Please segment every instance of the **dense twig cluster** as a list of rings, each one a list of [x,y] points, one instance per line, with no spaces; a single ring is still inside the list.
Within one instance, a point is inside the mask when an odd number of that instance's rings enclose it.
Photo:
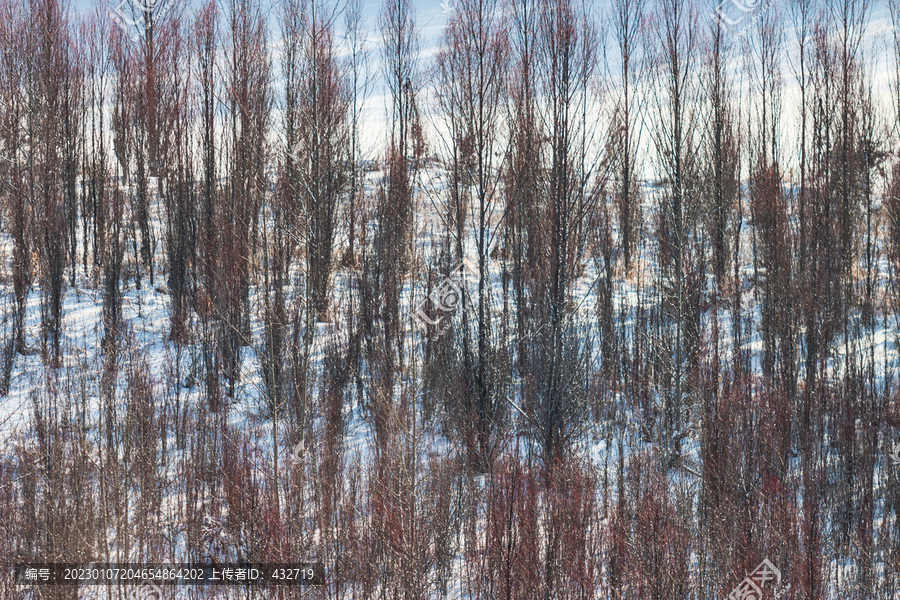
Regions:
[[[369,37],[360,1],[285,0],[273,6],[277,26],[259,0],[141,5],[127,28],[105,5],[77,18],[61,0],[0,0],[0,203],[4,243],[0,392],[22,408],[0,424],[0,565],[23,561],[110,562],[322,560],[328,566],[328,584],[309,593],[328,598],[721,598],[766,558],[779,567],[792,599],[891,597],[900,591],[900,482],[887,453],[898,437],[897,317],[900,300],[900,167],[889,151],[900,110],[900,37],[894,39],[892,103],[879,96],[866,34],[873,7],[868,0],[795,0],[722,21],[698,3],[675,0],[614,0],[608,9],[575,0],[458,0],[433,56],[423,53],[411,0],[384,0]],[[387,116],[377,161],[364,152],[372,75],[386,90]],[[66,303],[87,294],[98,303],[96,330],[68,318]],[[166,298],[165,326],[148,322],[146,299]],[[74,597],[78,589],[36,589],[30,597]],[[7,571],[0,574],[0,598],[15,594]],[[285,588],[266,597],[300,597]]]

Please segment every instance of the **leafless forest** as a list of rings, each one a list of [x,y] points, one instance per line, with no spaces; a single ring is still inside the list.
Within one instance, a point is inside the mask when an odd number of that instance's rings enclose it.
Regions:
[[[900,0],[725,0],[448,0],[432,7],[406,0],[153,0],[74,7],[61,0],[0,0],[0,599],[130,599],[130,586],[16,586],[10,566],[19,563],[324,562],[327,584],[301,589],[304,597],[328,599],[897,600],[900,590]],[[164,598],[300,598],[299,588],[170,587]]]

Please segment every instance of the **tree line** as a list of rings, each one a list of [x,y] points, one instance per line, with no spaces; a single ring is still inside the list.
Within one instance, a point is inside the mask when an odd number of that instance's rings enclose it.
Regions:
[[[580,0],[457,0],[432,53],[426,52],[412,0],[384,0],[370,23],[360,2],[238,0],[102,5],[77,15],[63,0],[0,0],[0,203],[5,303],[0,338],[0,393],[14,393],[25,363],[44,365],[28,384],[23,424],[0,463],[0,557],[15,561],[323,560],[329,584],[310,593],[329,598],[420,598],[465,593],[474,598],[716,598],[725,596],[765,558],[779,568],[791,599],[893,597],[900,589],[900,484],[890,454],[900,423],[896,374],[900,288],[900,165],[894,152],[900,115],[900,36],[891,37],[886,59],[871,42],[873,14],[885,8],[897,30],[900,6],[896,0],[800,0],[748,9],[679,0],[613,0],[608,7]],[[161,367],[135,329],[125,298],[151,289],[168,298]],[[65,301],[84,286],[101,302],[96,350],[66,320]],[[366,109],[382,83],[386,107],[383,125]],[[78,590],[44,588],[34,598],[74,597]],[[39,325],[28,326],[30,298],[39,301]],[[379,150],[366,150],[374,126]]]

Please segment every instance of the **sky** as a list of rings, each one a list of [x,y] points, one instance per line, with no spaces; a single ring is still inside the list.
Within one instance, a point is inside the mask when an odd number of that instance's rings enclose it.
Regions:
[[[380,72],[378,16],[384,0],[364,0],[363,12],[369,40],[371,86],[365,105],[363,147],[369,147],[373,156],[379,153],[378,149],[384,143],[387,99]],[[876,1],[867,28],[867,68],[876,96],[884,108],[891,106],[891,96],[888,87],[892,79],[890,53],[890,45],[893,40],[890,14],[884,1]],[[782,12],[786,38],[784,61],[782,68],[783,84],[782,142],[787,149],[795,146],[790,139],[790,122],[797,117],[798,93],[793,75],[794,67],[790,57],[796,46],[790,20],[784,12],[788,6],[788,0],[759,0],[754,11],[740,18],[749,23],[752,17],[770,10]],[[430,67],[442,33],[458,0],[411,0],[416,14],[416,26],[419,34],[420,54],[419,70],[423,73]],[[275,69],[277,70],[278,23],[276,17],[275,0],[261,0],[270,14],[270,40],[276,55]],[[695,3],[711,22],[716,0],[685,0]],[[71,0],[74,12],[90,12],[98,0]],[[739,53],[733,57],[735,69],[734,76],[736,83],[740,78],[742,57]],[[731,4],[740,0],[723,0],[719,6],[726,8],[731,17],[738,16]],[[610,0],[597,0],[591,3],[594,10],[602,14]],[[134,4],[154,0],[107,0],[113,6],[126,1]],[[609,59],[614,60],[614,44],[607,42],[612,53]],[[652,11],[653,0],[648,0],[648,10]],[[196,5],[201,0],[186,0]],[[339,35],[343,19],[338,24]],[[421,85],[428,86],[423,77]]]
[[[364,27],[367,33],[369,58],[369,87],[366,100],[363,104],[363,112],[361,138],[363,155],[373,158],[379,154],[384,144],[387,103],[386,91],[380,71],[380,48],[381,37],[378,31],[378,17],[384,0],[363,0]],[[457,0],[410,0],[416,13],[415,22],[419,36],[420,58],[419,69],[423,74],[430,66],[430,59],[437,50],[441,34],[447,24]],[[279,24],[277,18],[277,0],[261,0],[264,10],[268,13],[270,44],[274,53],[273,76],[278,77],[280,69],[278,62],[278,41]],[[69,0],[72,13],[86,15],[95,9],[98,0]],[[132,7],[151,3],[155,0],[107,0],[111,10],[128,1]],[[338,35],[342,35],[343,18],[339,18],[336,27]],[[186,0],[188,4],[195,7],[200,4],[200,0]],[[339,7],[343,6],[345,0],[337,0]],[[224,6],[228,0],[220,0]],[[125,14],[133,14],[127,8]],[[278,111],[278,102],[276,101],[276,114]],[[425,85],[424,78],[421,84]]]
[[[451,9],[455,0],[412,0],[412,4],[417,13],[417,25],[423,37],[423,43],[428,38],[436,39],[447,22],[448,13],[444,11],[444,7]],[[382,4],[382,0],[367,0],[364,4],[364,12],[369,22],[369,29],[375,29],[377,16]],[[71,0],[73,9],[78,12],[91,10],[96,3],[95,0]],[[269,7],[274,3],[270,0],[263,0],[263,5]],[[123,0],[108,0],[115,5]],[[190,0],[192,4],[196,4],[198,0]]]

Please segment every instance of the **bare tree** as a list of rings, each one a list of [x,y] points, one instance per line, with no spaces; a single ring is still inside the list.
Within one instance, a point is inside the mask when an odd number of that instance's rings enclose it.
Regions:
[[[0,75],[0,88],[6,108],[0,121],[0,138],[3,148],[0,170],[3,174],[0,192],[8,211],[7,221],[13,242],[12,259],[12,287],[15,304],[13,319],[13,333],[16,352],[25,352],[25,335],[24,330],[26,302],[32,281],[31,256],[31,216],[30,187],[27,180],[26,145],[28,98],[25,84],[28,71],[26,54],[31,48],[30,43],[22,45],[19,40],[29,39],[25,20],[13,2],[4,2],[0,7],[2,11],[0,19],[0,47],[4,58]]]
[[[127,159],[121,165],[127,180],[136,187],[131,193],[131,209],[135,231],[132,238],[135,282],[139,288],[142,283],[142,268],[148,271],[151,287],[154,281],[153,257],[156,241],[151,220],[152,205],[159,190],[160,178],[164,183],[171,133],[169,125],[173,91],[171,82],[175,74],[171,69],[170,54],[178,26],[169,2],[125,3],[137,25],[132,32],[128,27],[123,47],[133,62],[131,74],[133,78],[127,99],[132,117],[121,125],[130,130],[130,154],[119,153],[120,160]],[[151,189],[153,177],[157,178],[155,189]]]
[[[360,280],[358,251],[359,225],[362,202],[365,197],[364,177],[361,162],[363,154],[360,136],[362,128],[363,104],[368,96],[370,85],[368,60],[370,55],[366,45],[366,32],[363,17],[361,0],[354,0],[348,6],[345,15],[345,47],[349,50],[345,67],[347,92],[349,158],[350,168],[347,185],[348,233],[347,254],[348,260],[344,261],[350,271],[350,280],[347,292],[348,324],[350,330],[349,367],[355,376],[358,399],[363,399],[363,381],[361,375],[361,350],[362,328],[358,321],[362,312],[356,302]]]
[[[70,98],[65,82],[71,82],[77,66],[66,51],[70,46],[70,34],[68,18],[64,7],[54,0],[42,0],[31,4],[31,29],[29,33],[28,83],[27,90],[29,100],[28,133],[31,141],[29,161],[30,165],[29,200],[37,210],[35,225],[40,261],[42,339],[51,364],[56,365],[60,357],[60,347],[62,332],[62,309],[69,221],[65,217],[66,188],[65,173],[60,167],[68,156],[66,145],[65,115],[66,103]]]
[[[306,15],[302,22],[303,34],[301,50],[301,79],[296,103],[298,136],[293,149],[299,172],[298,189],[305,222],[305,230],[302,236],[306,246],[304,254],[307,264],[308,291],[310,311],[321,320],[327,311],[331,275],[334,265],[335,235],[347,174],[349,140],[346,119],[347,104],[345,87],[335,49],[333,24],[336,14],[328,12],[327,7],[313,1],[301,14]]]
[[[302,289],[298,280],[298,296],[303,293],[303,307],[296,312],[293,336],[293,391],[291,403],[300,435],[299,444],[304,445],[309,416],[309,399],[312,393],[312,358],[316,321],[325,320],[329,305],[338,221],[349,173],[350,143],[347,125],[347,97],[334,40],[334,23],[336,13],[331,6],[314,2],[292,5],[300,11],[290,10],[285,23],[285,40],[294,60],[285,66],[290,86],[287,90],[287,129],[291,152],[286,161],[289,194],[288,211],[294,224],[292,244],[298,244],[304,267]]]
[[[163,193],[166,216],[165,235],[168,259],[168,285],[172,306],[170,338],[179,343],[189,342],[190,307],[193,297],[191,286],[196,253],[197,215],[197,188],[195,184],[192,119],[196,109],[194,101],[186,44],[182,31],[181,20],[170,21],[172,33],[166,37],[169,45],[164,64],[167,74],[166,81],[167,85],[166,104],[161,107],[161,126],[164,130],[159,137],[165,140],[156,154],[160,163],[156,173],[166,178]]]
[[[713,22],[710,27],[707,51],[704,58],[704,85],[705,99],[709,111],[708,128],[705,132],[705,161],[707,165],[704,186],[710,215],[708,228],[712,239],[713,269],[720,294],[725,285],[726,270],[730,254],[728,245],[730,224],[739,192],[739,164],[737,130],[734,120],[733,91],[728,66],[734,53],[733,45],[726,31],[717,23]]]
[[[672,330],[671,343],[661,350],[665,357],[666,385],[663,424],[659,439],[668,461],[677,461],[681,453],[681,441],[685,434],[684,427],[686,364],[692,340],[698,335],[695,320],[688,318],[693,310],[691,299],[699,289],[688,284],[688,276],[699,282],[699,264],[691,259],[692,225],[695,221],[697,206],[694,193],[697,175],[698,135],[696,115],[698,107],[698,88],[695,76],[699,32],[696,9],[676,0],[660,0],[652,28],[658,50],[653,60],[652,72],[654,79],[651,91],[654,110],[652,135],[660,171],[665,183],[660,246],[661,258],[661,271],[665,272],[667,295],[664,306],[666,328]]]
[[[631,270],[633,250],[636,245],[635,236],[640,226],[640,199],[637,178],[637,155],[640,144],[640,126],[639,117],[642,106],[642,97],[637,88],[640,84],[640,43],[646,0],[616,0],[613,6],[612,24],[614,37],[619,50],[620,68],[618,74],[620,81],[617,86],[621,94],[616,103],[612,140],[615,145],[615,160],[617,165],[616,194],[624,264],[626,271]]]
[[[590,13],[573,2],[543,2],[538,41],[540,97],[540,117],[547,140],[547,149],[540,189],[546,199],[540,206],[547,253],[534,284],[534,302],[528,332],[533,344],[524,369],[524,405],[530,421],[527,425],[540,445],[545,463],[551,467],[565,459],[572,443],[578,436],[586,415],[586,389],[590,367],[588,338],[581,332],[572,298],[572,291],[582,262],[585,258],[585,241],[591,213],[608,174],[592,157],[592,151],[605,147],[589,109],[597,99],[595,82],[598,53],[598,34]],[[548,583],[553,581],[557,574],[548,573]]]
[[[537,103],[537,61],[539,0],[521,0],[509,3],[512,13],[510,25],[510,51],[512,55],[509,79],[509,110],[510,152],[505,166],[504,189],[506,212],[504,216],[505,234],[505,269],[509,271],[512,286],[513,308],[516,317],[515,330],[519,342],[515,350],[517,364],[521,365],[525,358],[528,345],[524,343],[530,302],[529,290],[534,290],[529,284],[534,281],[540,257],[545,255],[539,215],[539,197],[542,157],[542,138],[538,122]]]
[[[471,463],[480,472],[486,471],[496,451],[496,436],[506,402],[504,385],[509,379],[509,352],[498,333],[491,284],[492,258],[502,225],[499,210],[501,166],[497,159],[507,154],[500,147],[508,45],[506,27],[489,4],[480,0],[465,0],[458,7],[445,33],[442,50],[437,59],[440,81],[440,103],[448,125],[449,135],[451,182],[447,225],[454,227],[451,231],[453,264],[463,266],[472,234],[477,258],[476,293],[473,299],[465,289],[460,302],[461,325],[457,342],[462,353],[451,369],[450,382],[443,392],[448,398],[448,408],[456,420]]]
[[[758,20],[756,42],[753,47],[758,52],[756,60],[751,62],[751,83],[758,101],[756,108],[756,136],[751,151],[752,158],[750,207],[754,225],[754,266],[762,297],[761,328],[765,347],[763,371],[768,380],[776,381],[776,365],[778,383],[790,392],[796,388],[795,371],[794,316],[791,303],[784,300],[791,296],[793,278],[790,259],[793,253],[792,234],[789,224],[788,198],[781,186],[782,174],[780,139],[781,93],[782,82],[781,67],[784,36],[777,13],[769,11]]]
[[[201,267],[195,308],[202,322],[204,366],[207,401],[215,411],[219,401],[219,376],[221,356],[215,324],[221,313],[218,295],[220,272],[220,238],[217,231],[217,215],[219,208],[218,170],[217,165],[219,155],[216,130],[218,98],[218,5],[212,0],[199,9],[193,27],[195,76],[199,86],[200,122],[200,214],[198,219],[201,229],[199,260]]]
[[[265,25],[260,5],[252,0],[235,0],[229,7],[229,34],[225,43],[226,82],[227,160],[229,177],[224,191],[220,227],[221,242],[220,339],[224,374],[228,383],[228,395],[233,398],[241,367],[241,348],[250,342],[250,290],[251,266],[255,253],[255,240],[262,197],[267,187],[265,168],[266,164],[265,137],[269,125],[271,100],[270,83],[270,66]]]
[[[418,158],[424,152],[422,132],[415,100],[418,83],[416,60],[418,49],[418,36],[410,0],[386,0],[379,16],[379,26],[383,42],[382,53],[382,69],[390,97],[389,136],[385,160],[385,176],[378,194],[375,212],[377,223],[373,244],[373,256],[366,256],[365,267],[368,272],[361,301],[363,305],[369,367],[378,381],[380,390],[390,390],[402,353],[403,337],[401,333],[400,304],[401,284],[410,267],[413,217],[413,180],[410,167],[410,152],[414,151]],[[371,400],[378,432],[388,431],[385,425],[390,419],[393,401],[392,397],[375,395]],[[380,326],[379,332],[373,328],[377,322]]]

